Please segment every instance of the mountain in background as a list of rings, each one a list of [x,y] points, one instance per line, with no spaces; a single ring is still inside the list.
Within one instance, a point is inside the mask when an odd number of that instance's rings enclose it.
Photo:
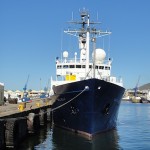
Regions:
[[[145,84],[141,86],[138,87],[139,90],[146,90],[150,89],[150,83],[146,83],[148,84]]]

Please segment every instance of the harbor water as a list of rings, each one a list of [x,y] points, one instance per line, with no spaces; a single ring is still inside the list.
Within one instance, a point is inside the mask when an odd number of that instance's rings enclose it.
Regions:
[[[93,140],[89,140],[84,137],[78,135],[71,132],[54,127],[51,126],[51,124],[47,124],[47,126],[43,128],[35,135],[31,135],[21,143],[18,149],[25,150],[84,150],[82,149],[89,150],[150,150],[150,104],[137,104],[129,102],[122,102],[120,108],[119,112],[117,128],[114,130],[96,135]]]

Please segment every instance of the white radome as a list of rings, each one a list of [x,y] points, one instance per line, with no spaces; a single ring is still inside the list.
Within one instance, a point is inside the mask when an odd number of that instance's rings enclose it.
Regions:
[[[66,51],[63,52],[63,57],[66,58],[68,58],[68,52]]]
[[[95,50],[95,62],[98,63],[103,63],[104,59],[105,61],[106,53],[103,49],[99,48]],[[94,53],[92,53],[92,60],[94,57]]]

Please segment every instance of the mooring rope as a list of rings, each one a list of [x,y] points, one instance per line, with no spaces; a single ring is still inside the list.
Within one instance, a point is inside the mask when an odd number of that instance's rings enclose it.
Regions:
[[[87,87],[86,85],[85,88],[78,94],[71,99],[65,103],[48,111],[46,111],[43,113],[41,114],[49,113],[47,112],[52,112],[56,110],[61,108],[71,102],[79,96],[85,91],[88,91],[89,89],[88,85]],[[14,119],[27,119],[28,121],[29,117],[28,119],[29,115],[21,117],[17,117]],[[4,121],[11,119],[13,118],[4,118],[6,119],[2,118],[1,120],[6,120]],[[40,116],[40,114],[35,114],[35,116]]]
[[[78,94],[74,97],[65,103],[59,106],[54,108],[55,109],[51,109],[51,111],[53,111],[59,109],[64,106],[66,105],[75,99],[79,96],[85,91],[89,90],[89,87],[87,86],[83,89],[85,90],[83,90]]]

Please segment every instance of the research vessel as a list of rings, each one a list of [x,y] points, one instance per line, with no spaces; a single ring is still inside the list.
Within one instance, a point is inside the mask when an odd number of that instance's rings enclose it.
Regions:
[[[69,60],[69,52],[65,50],[62,54],[61,58],[56,57],[56,80],[51,79],[51,86],[53,93],[53,98],[55,101],[52,106],[53,121],[54,125],[74,132],[79,133],[91,138],[96,134],[102,132],[110,130],[116,127],[119,108],[121,100],[125,90],[123,86],[122,79],[111,75],[112,59],[106,57],[106,53],[103,48],[96,48],[96,43],[97,39],[106,36],[108,36],[112,33],[108,31],[103,31],[95,28],[98,26],[99,22],[94,22],[90,20],[90,13],[86,10],[80,11],[80,21],[75,21],[73,20],[68,23],[77,25],[77,29],[71,29],[69,28],[63,32],[73,36],[77,37],[79,45],[79,58],[77,52],[74,53],[74,58]]]

